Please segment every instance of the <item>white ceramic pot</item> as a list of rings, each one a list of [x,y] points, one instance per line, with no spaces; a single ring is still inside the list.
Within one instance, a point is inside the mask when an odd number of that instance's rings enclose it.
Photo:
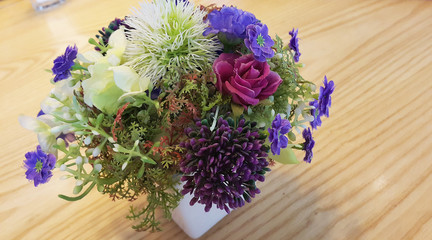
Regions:
[[[193,239],[199,238],[201,236],[209,230],[218,222],[228,214],[226,211],[218,209],[215,205],[211,208],[209,212],[204,212],[205,205],[197,203],[191,207],[189,203],[193,196],[187,193],[180,202],[179,206],[173,210],[172,214],[172,218],[183,231]]]

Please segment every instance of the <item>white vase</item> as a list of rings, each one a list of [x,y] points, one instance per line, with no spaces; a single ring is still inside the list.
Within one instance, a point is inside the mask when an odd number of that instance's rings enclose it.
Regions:
[[[209,212],[204,212],[205,205],[197,203],[191,207],[189,203],[193,196],[187,193],[180,202],[178,207],[173,210],[172,214],[172,218],[183,231],[193,239],[199,238],[201,236],[209,230],[218,222],[228,214],[226,211],[218,209],[215,205],[211,208]]]

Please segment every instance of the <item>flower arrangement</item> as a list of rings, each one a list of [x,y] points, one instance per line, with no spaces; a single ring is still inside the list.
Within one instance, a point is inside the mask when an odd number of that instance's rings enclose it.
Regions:
[[[321,126],[323,116],[328,117],[334,83],[326,78],[318,94],[315,85],[300,76],[298,30],[292,29],[290,42],[286,46],[280,37],[270,38],[267,26],[251,13],[231,6],[196,6],[189,1],[155,0],[143,3],[124,19],[116,19],[88,41],[95,49],[81,53],[76,46],[68,46],[63,54],[54,60],[52,83],[54,87],[49,95],[41,104],[41,110],[37,117],[20,116],[19,120],[22,126],[37,133],[39,146],[25,155],[24,166],[27,178],[36,186],[48,182],[55,167],[66,173],[63,177],[76,181],[72,196],[58,195],[68,201],[79,200],[95,189],[115,200],[122,199],[134,200],[143,195],[147,195],[147,204],[141,208],[131,207],[129,218],[139,222],[133,227],[138,230],[159,230],[160,224],[155,215],[155,210],[161,208],[167,218],[185,193],[193,195],[190,205],[204,204],[206,212],[215,207],[229,212],[251,201],[260,191],[256,183],[265,181],[265,175],[276,162],[287,164],[299,163],[293,150],[305,151],[304,161],[310,163],[313,155],[314,142],[311,132]],[[297,138],[300,133],[304,140]]]

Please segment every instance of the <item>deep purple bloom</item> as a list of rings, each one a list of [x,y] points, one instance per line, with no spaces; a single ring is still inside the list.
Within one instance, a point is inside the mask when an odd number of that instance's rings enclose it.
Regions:
[[[331,106],[331,94],[333,93],[335,86],[333,81],[327,82],[327,78],[325,75],[324,83],[324,87],[321,86],[320,89],[319,100],[318,104],[319,114],[321,116],[326,115],[324,116],[329,117],[329,109]]]
[[[210,121],[213,121],[212,117],[201,121],[197,121],[195,126],[184,130],[189,139],[179,145],[186,149],[184,156],[180,163],[180,168],[184,175],[181,179],[185,184],[182,191],[183,195],[191,193],[193,197],[189,204],[193,205],[198,202],[205,205],[205,211],[209,211],[214,203],[218,209],[223,209],[229,213],[231,209],[235,209],[244,205],[245,201],[250,202],[255,195],[260,193],[260,190],[256,187],[255,182],[265,180],[264,174],[268,171],[267,153],[268,149],[263,145],[265,141],[265,135],[260,134],[260,129],[256,127],[257,123],[253,122],[248,122],[242,117],[236,125],[233,119],[220,117],[217,121],[215,130],[210,130]]]
[[[290,122],[286,119],[281,119],[280,113],[279,115],[278,113],[272,123],[272,128],[268,128],[269,136],[269,140],[271,143],[271,150],[274,156],[275,155],[280,155],[280,149],[282,148],[286,148],[288,144],[288,138],[284,135],[286,134],[290,131],[291,127],[291,126]]]
[[[43,111],[44,110],[40,110],[37,115],[37,117],[38,117],[45,114]]]
[[[267,58],[271,58],[274,56],[274,52],[272,48],[274,42],[268,34],[268,26],[260,24],[250,25],[246,28],[247,37],[244,41],[246,46],[253,52],[255,59],[261,62],[265,62]]]
[[[317,129],[318,126],[321,126],[322,122],[320,117],[321,117],[318,112],[318,100],[315,100],[311,102],[310,101],[309,105],[315,107],[313,110],[312,108],[310,112],[314,119],[314,120],[310,122],[310,124],[313,129]]]
[[[27,170],[25,174],[27,179],[33,181],[36,188],[40,184],[47,183],[52,176],[51,170],[55,167],[56,157],[52,154],[47,154],[42,151],[40,146],[37,146],[37,150],[33,152],[29,152],[25,154],[26,160],[24,160],[24,168]]]
[[[210,26],[204,31],[203,35],[206,36],[210,34],[224,33],[228,40],[238,39],[238,38],[242,39],[246,38],[246,28],[248,25],[258,23],[258,21],[252,13],[241,10],[234,7],[224,7],[219,11],[215,10],[208,14],[208,19]]]
[[[99,41],[99,44],[105,46],[107,46],[109,41],[109,39],[112,33],[119,29],[122,26],[124,26],[126,31],[131,28],[129,26],[125,24],[125,19],[123,19],[115,18],[114,20],[109,23],[108,27],[104,27],[100,30],[97,32],[100,33],[96,35],[96,40]],[[96,46],[95,49],[95,50],[100,51],[102,50],[100,48]],[[104,55],[107,53],[103,52],[102,54]]]
[[[300,51],[299,50],[298,39],[297,37],[298,33],[298,29],[295,30],[293,27],[293,30],[290,32],[288,33],[290,34],[292,38],[290,40],[289,46],[295,53],[294,58],[295,62],[298,62],[301,55]]]
[[[68,46],[66,49],[64,55],[58,56],[54,61],[54,65],[52,68],[52,73],[56,75],[54,78],[54,82],[60,81],[65,79],[71,76],[70,70],[74,64],[74,59],[76,58],[78,50],[76,46],[77,45],[73,46],[74,47]]]
[[[154,87],[151,92],[150,97],[152,100],[156,100],[159,96],[161,93],[162,89],[160,88]]]
[[[303,145],[303,149],[305,152],[305,154],[304,161],[310,163],[312,159],[313,155],[312,149],[313,149],[315,142],[312,137],[312,134],[310,128],[306,129],[305,128],[302,134],[305,141],[302,145]]]

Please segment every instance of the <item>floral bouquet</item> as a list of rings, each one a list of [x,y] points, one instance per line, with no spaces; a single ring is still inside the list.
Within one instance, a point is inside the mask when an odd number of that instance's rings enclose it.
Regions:
[[[229,211],[242,206],[261,192],[255,183],[264,181],[266,174],[275,161],[285,164],[299,163],[293,150],[305,151],[304,161],[310,163],[313,155],[314,142],[311,131],[322,124],[321,117],[328,117],[334,83],[326,79],[318,94],[315,85],[300,76],[298,30],[292,29],[290,42],[285,46],[280,37],[270,38],[267,26],[251,13],[231,6],[196,6],[188,1],[154,0],[143,3],[128,16],[113,21],[89,41],[95,50],[79,53],[76,46],[67,47],[65,53],[54,60],[52,83],[54,87],[47,98],[41,103],[41,110],[36,118],[21,115],[19,119],[22,126],[37,133],[39,146],[25,155],[24,165],[27,179],[33,181],[34,186],[48,182],[55,167],[64,172],[63,178],[75,181],[73,196],[58,195],[63,199],[73,201],[81,199],[94,189],[112,198],[134,200],[143,195],[147,196],[146,205],[139,208],[131,206],[129,218],[139,222],[133,227],[138,230],[158,230],[160,226],[154,211],[160,208],[168,219],[184,195],[192,194],[190,205],[203,204],[208,212],[212,207]]]

